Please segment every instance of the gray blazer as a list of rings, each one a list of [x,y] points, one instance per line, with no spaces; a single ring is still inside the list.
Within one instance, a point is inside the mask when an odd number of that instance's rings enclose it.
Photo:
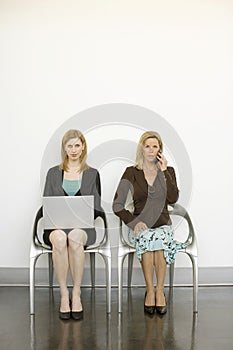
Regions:
[[[89,168],[83,171],[82,180],[80,190],[76,194],[76,196],[89,195],[94,195],[94,218],[100,215],[102,211],[101,204],[101,188],[99,172],[93,168]],[[44,196],[67,196],[67,194],[62,187],[64,172],[57,164],[57,166],[50,168],[47,174],[46,179],[44,191]],[[95,228],[89,229],[84,228],[88,236],[87,244],[85,245],[90,245],[94,243],[96,239],[96,233]],[[51,230],[44,230],[44,239],[45,243],[51,245],[49,239],[49,235],[51,232]]]

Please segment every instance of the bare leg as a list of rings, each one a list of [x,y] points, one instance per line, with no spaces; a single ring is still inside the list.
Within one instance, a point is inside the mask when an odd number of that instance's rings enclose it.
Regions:
[[[85,231],[80,229],[74,229],[69,233],[68,237],[69,245],[68,243],[69,260],[70,268],[72,276],[73,283],[72,300],[72,311],[78,311],[76,312],[82,311],[82,306],[80,297],[81,295],[81,288],[80,290],[83,275],[84,267],[85,255],[84,250],[84,246],[87,240],[87,235]]]
[[[155,252],[147,252],[142,255],[142,262],[141,262],[145,280],[146,284],[146,289],[147,293],[145,303],[146,306],[151,306],[155,305],[155,301],[154,286],[153,282],[154,266],[154,257],[153,253]]]
[[[67,287],[68,265],[68,259],[67,240],[67,236],[63,231],[59,230],[53,230],[50,235],[50,239],[52,246],[53,252],[52,252],[54,268],[56,275],[60,288],[61,301],[60,310],[62,312],[70,312],[69,299],[69,292]]]
[[[166,261],[164,257],[164,251],[162,250],[158,250],[160,251],[155,251],[153,252],[154,256],[154,261],[156,276],[157,281],[156,288],[156,305],[159,306],[165,306],[166,304],[164,293],[164,284],[166,273]]]

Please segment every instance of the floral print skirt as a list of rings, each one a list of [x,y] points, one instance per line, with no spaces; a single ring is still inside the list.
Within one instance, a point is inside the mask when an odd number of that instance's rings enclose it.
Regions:
[[[129,239],[130,243],[134,245],[136,249],[136,253],[140,262],[142,259],[142,254],[146,252],[160,250],[164,250],[164,256],[168,264],[171,264],[175,262],[175,256],[178,251],[182,249],[186,248],[186,244],[173,239],[174,233],[172,226],[168,225],[164,225],[157,228],[148,229],[139,233],[137,237],[132,229],[129,230]]]

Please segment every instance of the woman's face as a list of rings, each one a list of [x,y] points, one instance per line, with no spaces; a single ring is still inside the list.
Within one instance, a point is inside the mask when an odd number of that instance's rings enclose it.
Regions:
[[[80,139],[78,138],[72,138],[67,142],[65,146],[65,150],[67,154],[69,159],[71,160],[75,160],[79,159],[81,155],[83,150],[84,150],[84,146]]]
[[[154,162],[154,161],[160,150],[160,148],[158,140],[155,138],[148,138],[145,142],[143,148],[143,152],[144,162],[145,160],[149,162]]]

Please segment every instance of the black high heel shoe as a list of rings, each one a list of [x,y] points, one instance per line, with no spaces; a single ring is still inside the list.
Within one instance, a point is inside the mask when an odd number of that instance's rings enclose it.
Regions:
[[[71,311],[71,315],[73,319],[77,321],[78,320],[84,319],[83,318],[83,310],[81,311]]]
[[[77,321],[83,319],[83,310],[81,311],[71,311],[71,317],[75,320]],[[71,310],[72,308],[72,303],[71,305]]]
[[[59,318],[62,320],[69,320],[71,317],[71,313],[70,311],[66,312],[63,312],[59,311]],[[69,302],[70,308],[71,306],[71,299]]]
[[[155,311],[155,305],[149,306],[145,305],[145,301],[147,293],[146,291],[144,299],[144,311],[146,314],[153,315]]]
[[[155,305],[156,312],[160,315],[162,315],[166,314],[167,310],[167,305],[163,306],[157,306]],[[165,302],[166,302],[166,298],[165,298]],[[165,296],[165,295],[164,293],[164,298]]]
[[[69,320],[71,316],[71,312],[70,311],[68,312],[63,312],[59,311],[59,318],[62,320]]]

